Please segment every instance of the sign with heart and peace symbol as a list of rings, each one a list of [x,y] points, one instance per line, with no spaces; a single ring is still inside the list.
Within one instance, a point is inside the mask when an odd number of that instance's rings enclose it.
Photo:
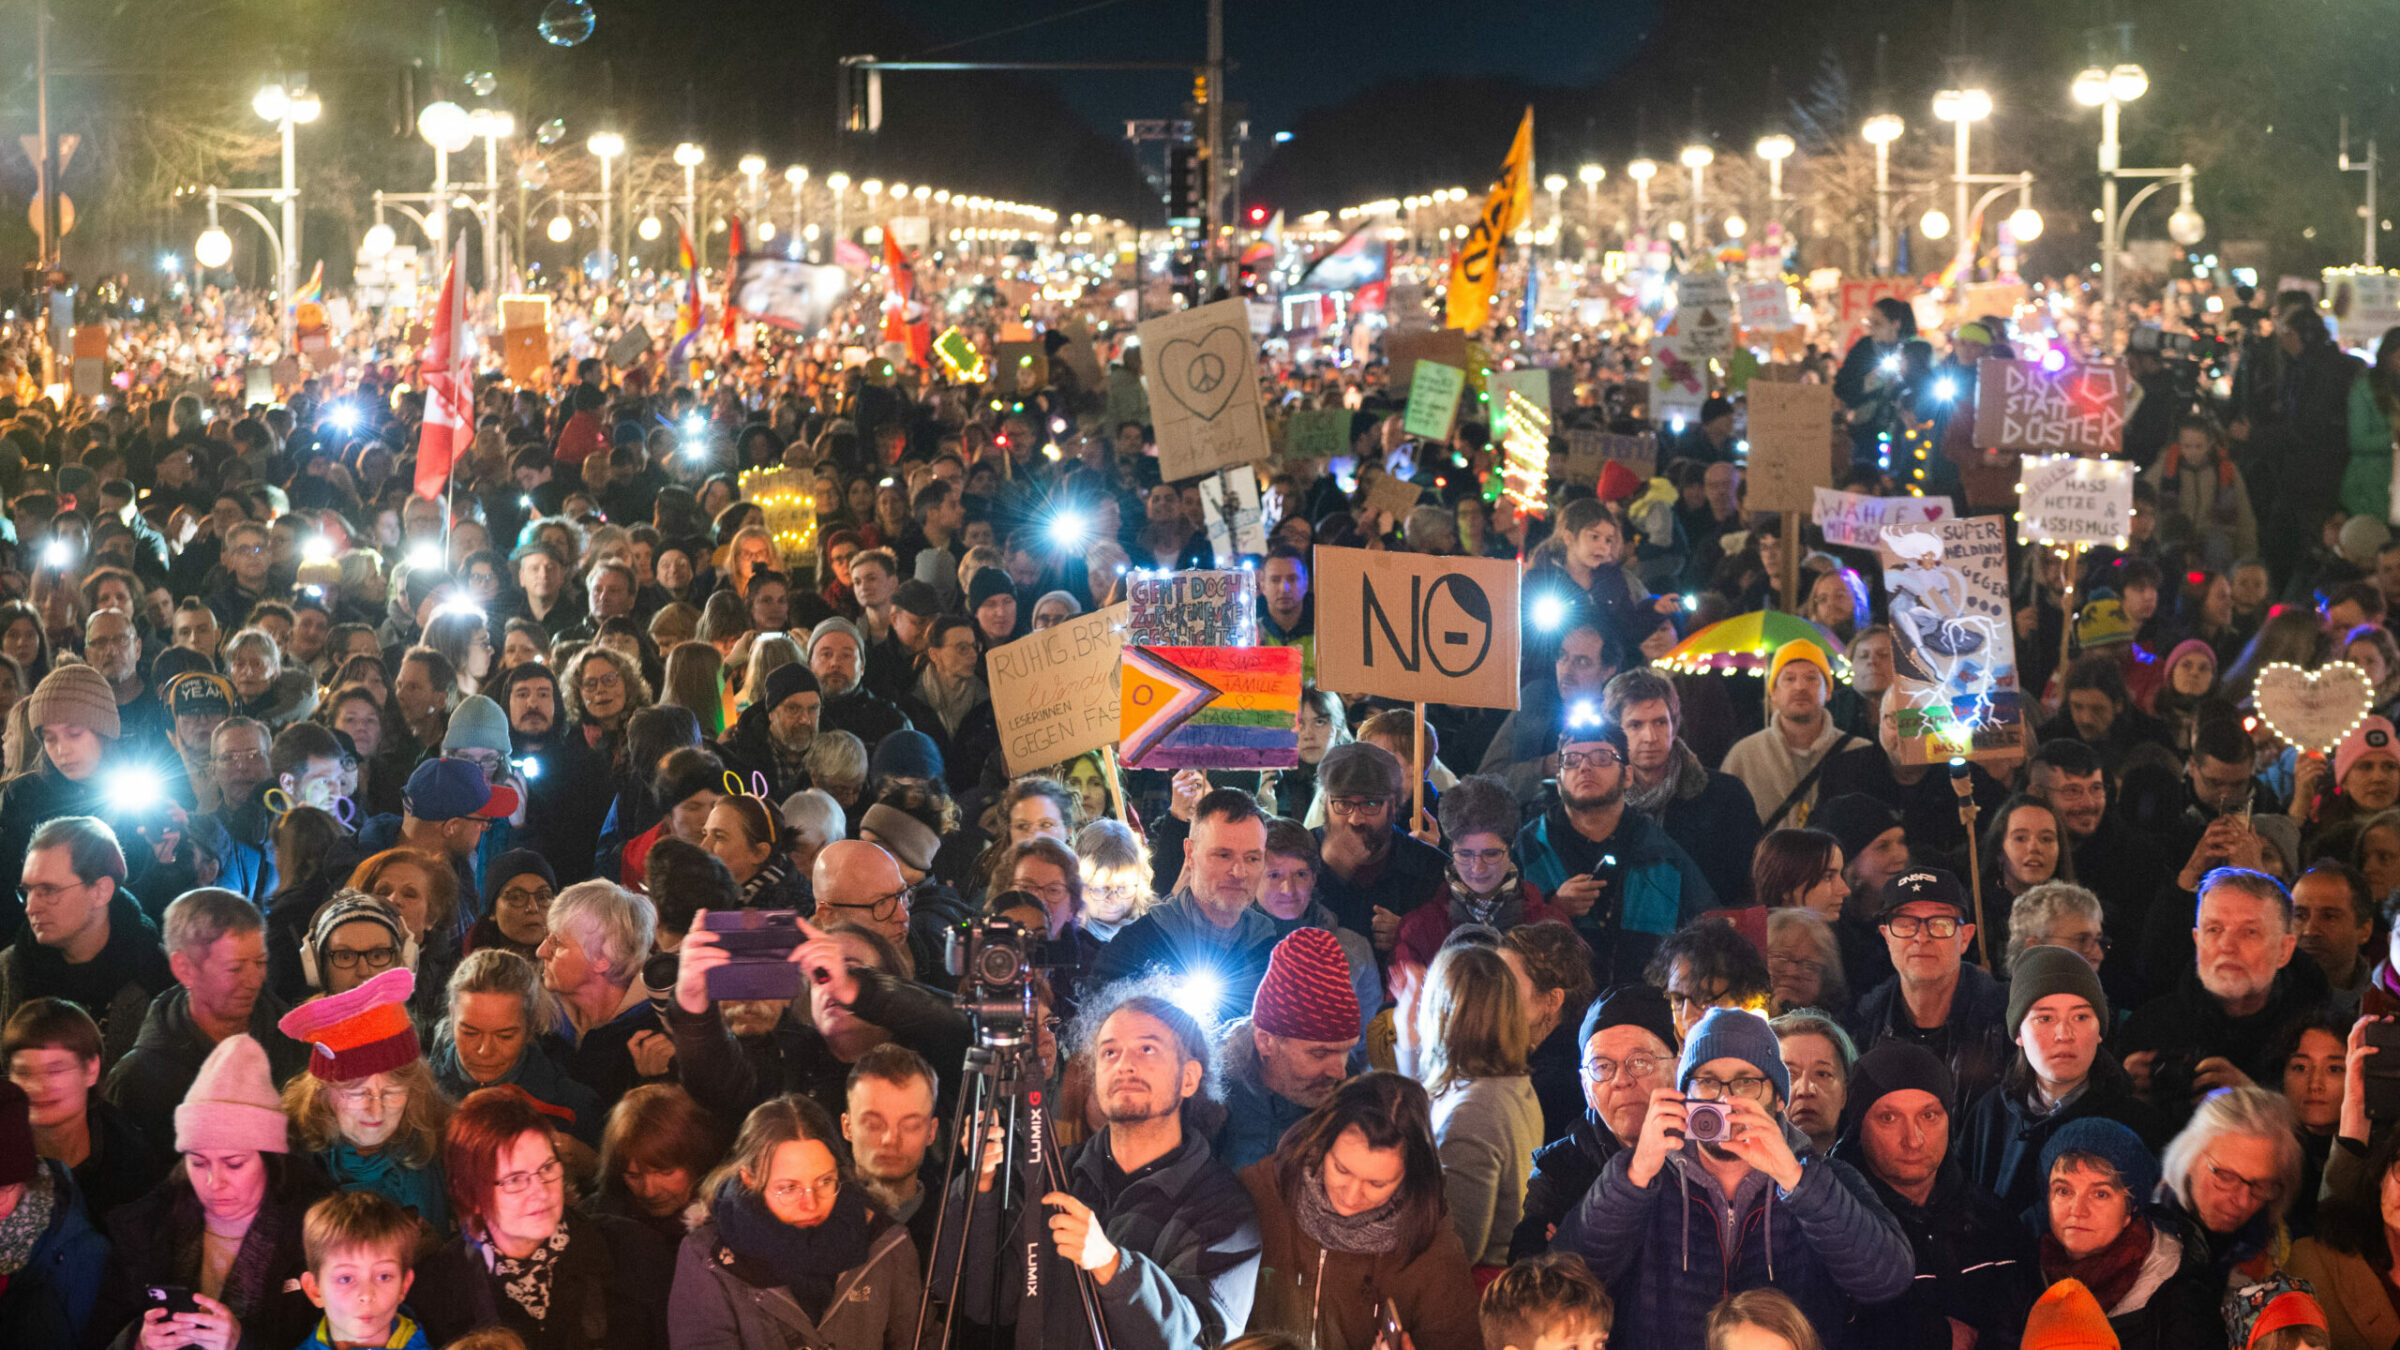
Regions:
[[[1145,321],[1138,330],[1143,356],[1143,380],[1148,396],[1162,480],[1170,482],[1200,476],[1216,469],[1267,459],[1272,451],[1257,374],[1256,347],[1245,304],[1236,298]]]

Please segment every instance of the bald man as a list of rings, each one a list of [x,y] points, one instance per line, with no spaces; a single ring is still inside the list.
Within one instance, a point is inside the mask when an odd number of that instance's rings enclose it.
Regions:
[[[851,923],[874,932],[901,947],[907,946],[911,911],[910,887],[894,857],[876,843],[841,839],[821,849],[813,867],[812,886],[817,904],[814,918],[818,924]]]

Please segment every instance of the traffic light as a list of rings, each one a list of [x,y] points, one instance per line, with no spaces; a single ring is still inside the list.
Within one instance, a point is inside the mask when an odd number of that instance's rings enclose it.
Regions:
[[[1248,210],[1247,216],[1249,223],[1255,226],[1264,224],[1268,218],[1268,211],[1263,205],[1253,205]]]
[[[859,134],[871,134],[879,131],[882,115],[880,70],[872,67],[862,69],[845,61],[839,68],[843,109],[841,130]]]
[[[1204,175],[1195,144],[1187,142],[1171,145],[1168,152],[1168,215],[1170,224],[1196,224],[1200,222],[1205,194]]]

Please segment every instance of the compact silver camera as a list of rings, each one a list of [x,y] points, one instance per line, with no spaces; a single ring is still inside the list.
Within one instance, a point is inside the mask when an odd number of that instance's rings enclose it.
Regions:
[[[1705,1143],[1721,1143],[1728,1138],[1730,1130],[1730,1111],[1727,1104],[1720,1101],[1686,1100],[1687,1119],[1685,1133],[1690,1140]]]

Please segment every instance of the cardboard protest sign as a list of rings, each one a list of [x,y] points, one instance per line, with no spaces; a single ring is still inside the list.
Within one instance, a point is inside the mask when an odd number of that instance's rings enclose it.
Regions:
[[[2138,467],[2129,462],[2085,458],[2076,455],[2026,456],[2020,460],[2018,535],[2020,543],[2120,545],[2130,534],[2133,486]]]
[[[1737,298],[1737,311],[1741,328],[1768,333],[1787,331],[1794,327],[1789,306],[1789,288],[1779,277],[1774,279],[1746,281],[1741,285]]]
[[[1318,680],[1323,687],[1408,701],[1504,709],[1517,708],[1520,629],[1519,568],[1513,561],[1434,556],[1320,546],[1314,550]]]
[[[1571,430],[1566,435],[1566,453],[1558,463],[1563,482],[1596,485],[1605,463],[1613,460],[1624,464],[1641,478],[1647,479],[1654,474],[1657,455],[1657,437],[1652,434],[1628,435],[1588,430]]]
[[[605,351],[607,364],[618,369],[625,369],[637,363],[650,352],[653,342],[652,336],[643,324],[636,322],[628,327]]]
[[[1241,465],[1208,478],[1200,484],[1206,529],[1215,558],[1221,567],[1235,567],[1242,555],[1263,556],[1267,548],[1258,481],[1253,466]]]
[[[1257,375],[1256,347],[1243,301],[1226,300],[1144,322],[1138,329],[1144,355],[1143,382],[1149,396],[1162,480],[1170,482],[1196,477],[1216,468],[1266,459],[1271,451]]]
[[[2106,456],[2121,450],[2130,378],[2125,368],[2116,364],[2064,365],[2052,372],[2042,362],[1988,358],[1979,363],[1974,440],[1979,446],[2092,456]]]
[[[1412,389],[1415,364],[1420,360],[1432,360],[1464,370],[1469,362],[1467,333],[1457,329],[1401,331],[1396,327],[1384,336],[1382,344],[1387,364],[1385,375],[1386,388],[1393,390]]]
[[[1198,570],[1167,573],[1129,573],[1127,580],[1127,642],[1151,646],[1239,646],[1257,641],[1257,593],[1251,573],[1237,570]]]
[[[1880,530],[1887,525],[1920,523],[1941,520],[1949,511],[1949,499],[1918,497],[1875,497],[1818,487],[1814,491],[1813,522],[1820,526],[1827,542],[1831,544],[1873,549],[1880,543]]]
[[[2352,662],[2338,661],[2313,671],[2282,661],[2262,667],[2254,684],[2254,705],[2270,731],[2286,743],[2304,751],[2330,757],[2374,708],[2378,692],[2365,670]]]
[[[1814,509],[1814,489],[1832,485],[1833,391],[1828,385],[1752,382],[1747,391],[1749,449],[1746,468],[1747,493],[1744,504],[1751,510],[1795,511]]]
[[[549,296],[505,296],[500,299],[504,372],[508,380],[521,386],[535,383],[547,372],[550,358]]]
[[[2025,741],[2024,706],[2014,658],[2014,631],[2007,585],[2005,518],[1987,516],[1884,527],[1879,548],[1893,634],[1895,680],[1885,703],[1898,714],[1901,764],[1936,764],[1953,758],[1990,759],[2020,754]]]
[[[2331,268],[2322,273],[2324,293],[2328,298],[2327,318],[2343,345],[2366,346],[2393,326],[2400,326],[2400,273],[2348,268]]]
[[[1448,440],[1467,381],[1463,369],[1430,361],[1419,361],[1415,367],[1402,428],[1407,434],[1437,441]]]
[[[1298,764],[1297,721],[1304,655],[1298,647],[1192,647],[1128,645],[1123,651],[1119,707],[1120,755],[1126,766],[1150,769],[1265,769],[1294,767]]]
[[[1349,433],[1352,415],[1346,408],[1294,410],[1286,420],[1282,453],[1285,458],[1325,460],[1348,454],[1351,448]]]
[[[1377,477],[1369,488],[1364,507],[1368,512],[1381,512],[1390,516],[1396,524],[1404,522],[1409,513],[1423,502],[1423,490],[1416,482],[1387,474]]]
[[[1120,734],[1118,668],[1128,607],[1120,604],[1063,623],[993,649],[989,655],[990,693],[1010,774],[1025,774],[1116,742]]]
[[[1705,360],[1724,356],[1730,350],[1736,309],[1729,281],[1722,273],[1685,273],[1677,281],[1677,306],[1673,329],[1681,351],[1690,359]]]
[[[1705,357],[1687,348],[1682,338],[1673,335],[1652,338],[1648,402],[1651,420],[1663,423],[1695,420],[1708,395],[1709,379]]]

